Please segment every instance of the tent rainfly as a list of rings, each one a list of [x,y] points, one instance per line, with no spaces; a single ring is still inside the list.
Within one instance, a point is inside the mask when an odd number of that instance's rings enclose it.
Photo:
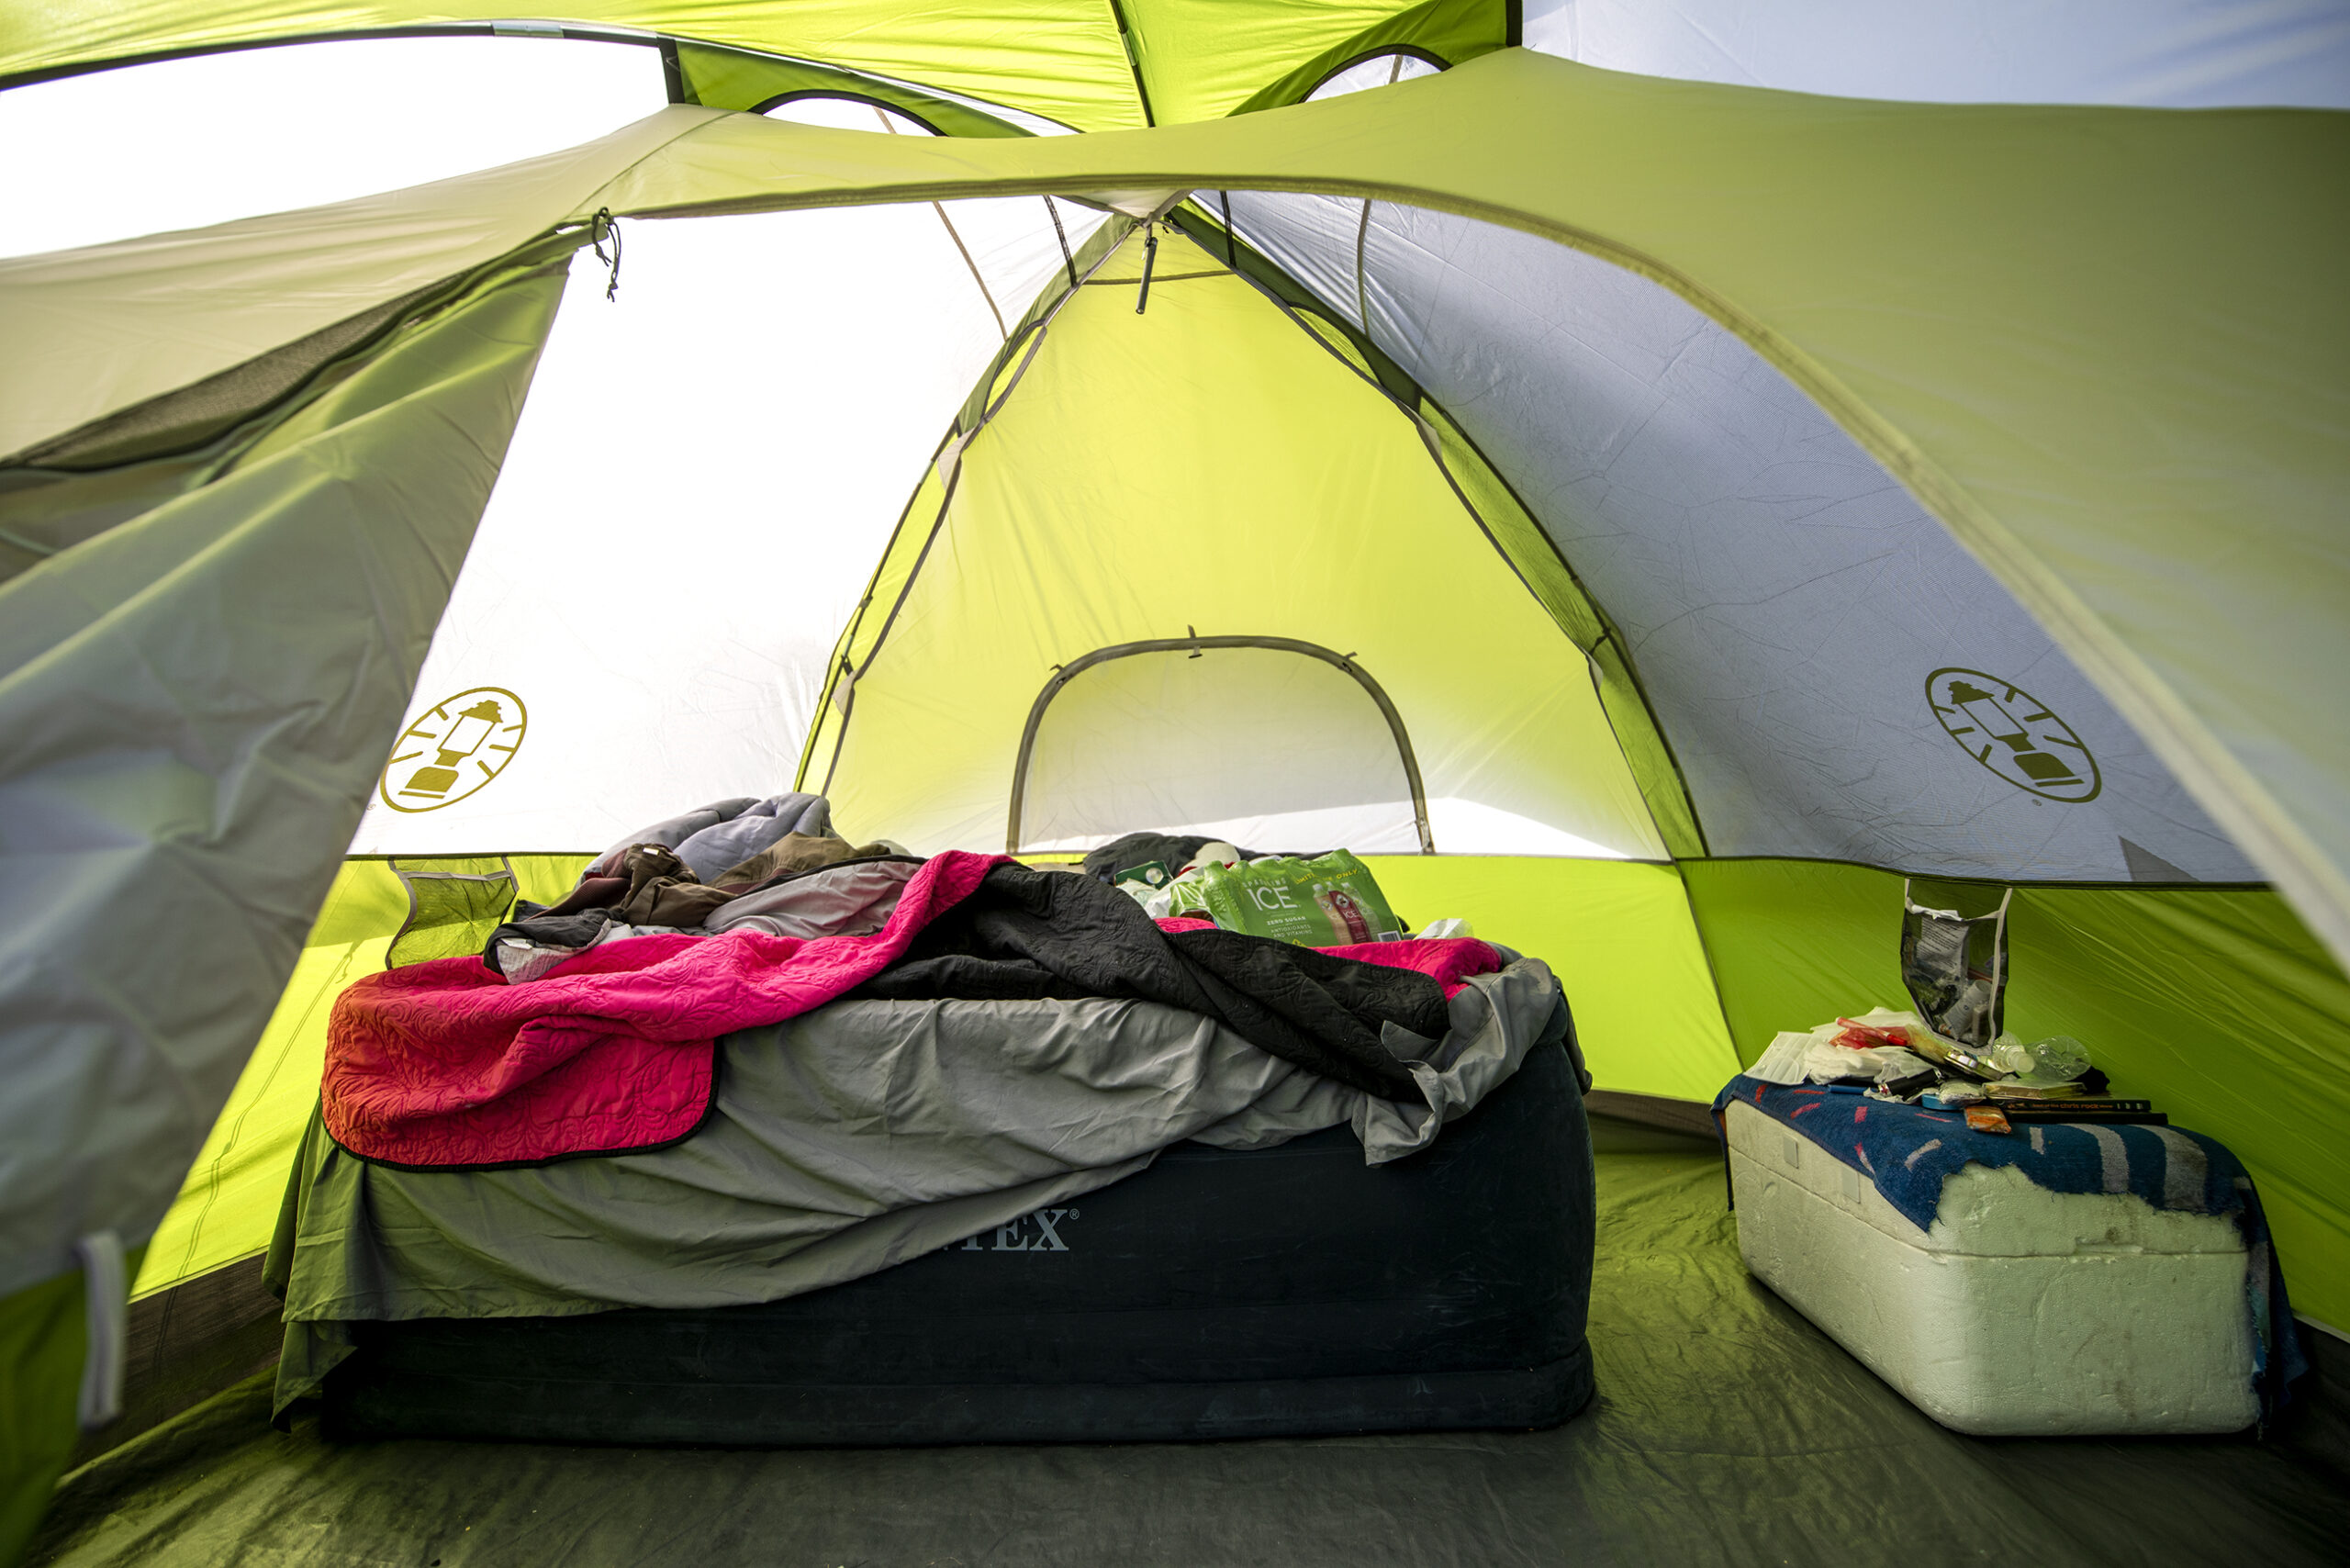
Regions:
[[[1628,6],[1011,1],[985,27],[944,6],[589,4],[525,25],[482,9],[159,1],[26,12],[0,33],[0,87],[308,39],[532,31],[656,50],[669,106],[574,150],[341,204],[0,262],[0,1562],[23,1549],[84,1419],[107,1406],[121,1315],[265,1248],[338,991],[385,958],[420,899],[553,895],[618,834],[706,798],[818,790],[850,832],[935,850],[1075,853],[1136,826],[1361,852],[1396,901],[1553,960],[1602,1091],[1702,1103],[1781,1030],[1899,996],[1893,936],[1904,879],[1962,898],[2013,888],[2014,1027],[2084,1038],[2117,1080],[2182,1107],[2254,1169],[2300,1311],[2350,1326],[2350,564],[2341,521],[2350,486],[2350,141],[2338,16],[2314,2],[2221,36],[2189,0],[2128,11],[2131,54],[2046,18],[2010,92],[1971,79],[1966,28],[1878,77],[1822,0],[1725,65]]]

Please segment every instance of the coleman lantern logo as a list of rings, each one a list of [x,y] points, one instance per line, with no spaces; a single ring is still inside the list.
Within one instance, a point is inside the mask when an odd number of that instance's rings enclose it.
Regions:
[[[1997,677],[1967,668],[1943,668],[1931,673],[1927,681],[1928,700],[1945,732],[1983,767],[2014,786],[2047,800],[2071,803],[2093,800],[2102,786],[2095,758],[2070,726],[2028,692]]]
[[[378,786],[383,801],[396,811],[413,812],[432,811],[464,799],[486,786],[505,768],[520,747],[528,719],[521,700],[501,688],[470,689],[442,701],[415,719],[400,734]]]

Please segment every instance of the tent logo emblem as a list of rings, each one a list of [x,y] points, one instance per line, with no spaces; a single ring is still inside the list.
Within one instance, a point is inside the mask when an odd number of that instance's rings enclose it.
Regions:
[[[527,712],[520,698],[501,688],[477,688],[460,692],[428,710],[402,732],[380,778],[379,796],[394,811],[418,812],[440,809],[476,792],[501,773],[518,751],[527,727]]]
[[[1926,680],[1928,701],[1945,732],[1983,767],[2015,786],[2044,799],[2069,803],[2092,800],[2102,788],[2096,759],[2075,732],[2048,707],[2014,684],[1977,670],[1953,667],[1935,670]]]

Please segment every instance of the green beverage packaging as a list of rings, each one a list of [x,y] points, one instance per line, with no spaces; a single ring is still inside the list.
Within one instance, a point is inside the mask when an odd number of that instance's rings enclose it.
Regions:
[[[1322,947],[1402,939],[1403,924],[1388,904],[1369,868],[1343,848],[1309,860],[1272,857],[1231,868],[1206,866],[1173,883],[1173,914],[1204,914],[1219,926],[1309,946]]]

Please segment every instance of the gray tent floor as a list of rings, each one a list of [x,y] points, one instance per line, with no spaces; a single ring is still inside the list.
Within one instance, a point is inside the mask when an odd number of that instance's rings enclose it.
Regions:
[[[1600,1392],[1583,1415],[1556,1430],[1169,1445],[750,1451],[404,1441],[342,1446],[268,1428],[266,1380],[245,1383],[67,1477],[30,1555],[34,1563],[365,1564],[420,1568],[758,1564],[940,1568],[999,1564],[1506,1565],[1578,1561],[1671,1563],[2114,1563],[2259,1562],[2266,1568],[2342,1562],[2350,1532],[2350,1444],[2332,1391],[2270,1439],[1977,1440],[1939,1428],[1744,1271],[1716,1151],[1697,1139],[1599,1120],[1601,1217],[1591,1331]]]

